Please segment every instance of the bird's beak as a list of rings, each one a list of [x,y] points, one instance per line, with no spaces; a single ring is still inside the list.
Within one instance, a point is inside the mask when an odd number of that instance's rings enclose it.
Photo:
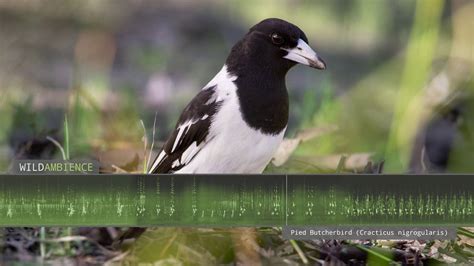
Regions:
[[[322,58],[318,56],[316,52],[304,41],[301,39],[299,39],[296,47],[291,49],[285,48],[281,48],[289,53],[283,57],[289,60],[318,69],[322,70],[326,69],[326,64]]]

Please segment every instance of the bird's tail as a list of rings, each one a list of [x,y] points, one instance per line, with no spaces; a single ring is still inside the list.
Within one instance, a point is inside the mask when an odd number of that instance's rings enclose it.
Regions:
[[[122,247],[125,242],[132,242],[139,238],[147,229],[146,227],[131,227],[126,230],[115,240],[114,241],[112,245],[112,248],[117,249],[121,247]],[[160,160],[160,152],[154,159],[152,164],[147,171],[148,174],[152,174],[159,173],[158,167],[157,167]]]

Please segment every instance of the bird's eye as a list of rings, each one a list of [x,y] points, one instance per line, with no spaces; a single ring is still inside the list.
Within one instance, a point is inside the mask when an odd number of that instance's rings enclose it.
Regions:
[[[284,40],[283,37],[282,37],[278,34],[277,33],[273,33],[272,35],[271,33],[271,38],[273,43],[277,45],[279,45],[283,44]]]

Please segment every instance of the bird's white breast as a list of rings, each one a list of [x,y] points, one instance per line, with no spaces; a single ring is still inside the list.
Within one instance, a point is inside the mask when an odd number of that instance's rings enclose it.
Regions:
[[[272,135],[264,134],[259,131],[249,127],[242,117],[239,105],[239,100],[236,92],[237,88],[233,81],[237,78],[228,74],[225,65],[216,76],[204,89],[208,89],[216,84],[216,101],[220,102],[220,108],[213,118],[208,137],[205,144],[201,142],[202,148],[192,161],[175,173],[261,173],[270,161],[283,138],[285,129],[276,135]]]

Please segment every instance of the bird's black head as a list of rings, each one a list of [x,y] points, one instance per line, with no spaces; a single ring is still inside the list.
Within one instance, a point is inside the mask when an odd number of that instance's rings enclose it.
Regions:
[[[246,35],[233,48],[226,62],[229,69],[238,72],[244,69],[252,68],[252,72],[256,72],[269,70],[275,73],[281,72],[285,74],[290,68],[298,63],[319,69],[325,69],[327,64],[311,48],[308,44],[308,40],[305,34],[300,28],[293,24],[283,20],[275,18],[270,18],[264,20],[252,27]]]

